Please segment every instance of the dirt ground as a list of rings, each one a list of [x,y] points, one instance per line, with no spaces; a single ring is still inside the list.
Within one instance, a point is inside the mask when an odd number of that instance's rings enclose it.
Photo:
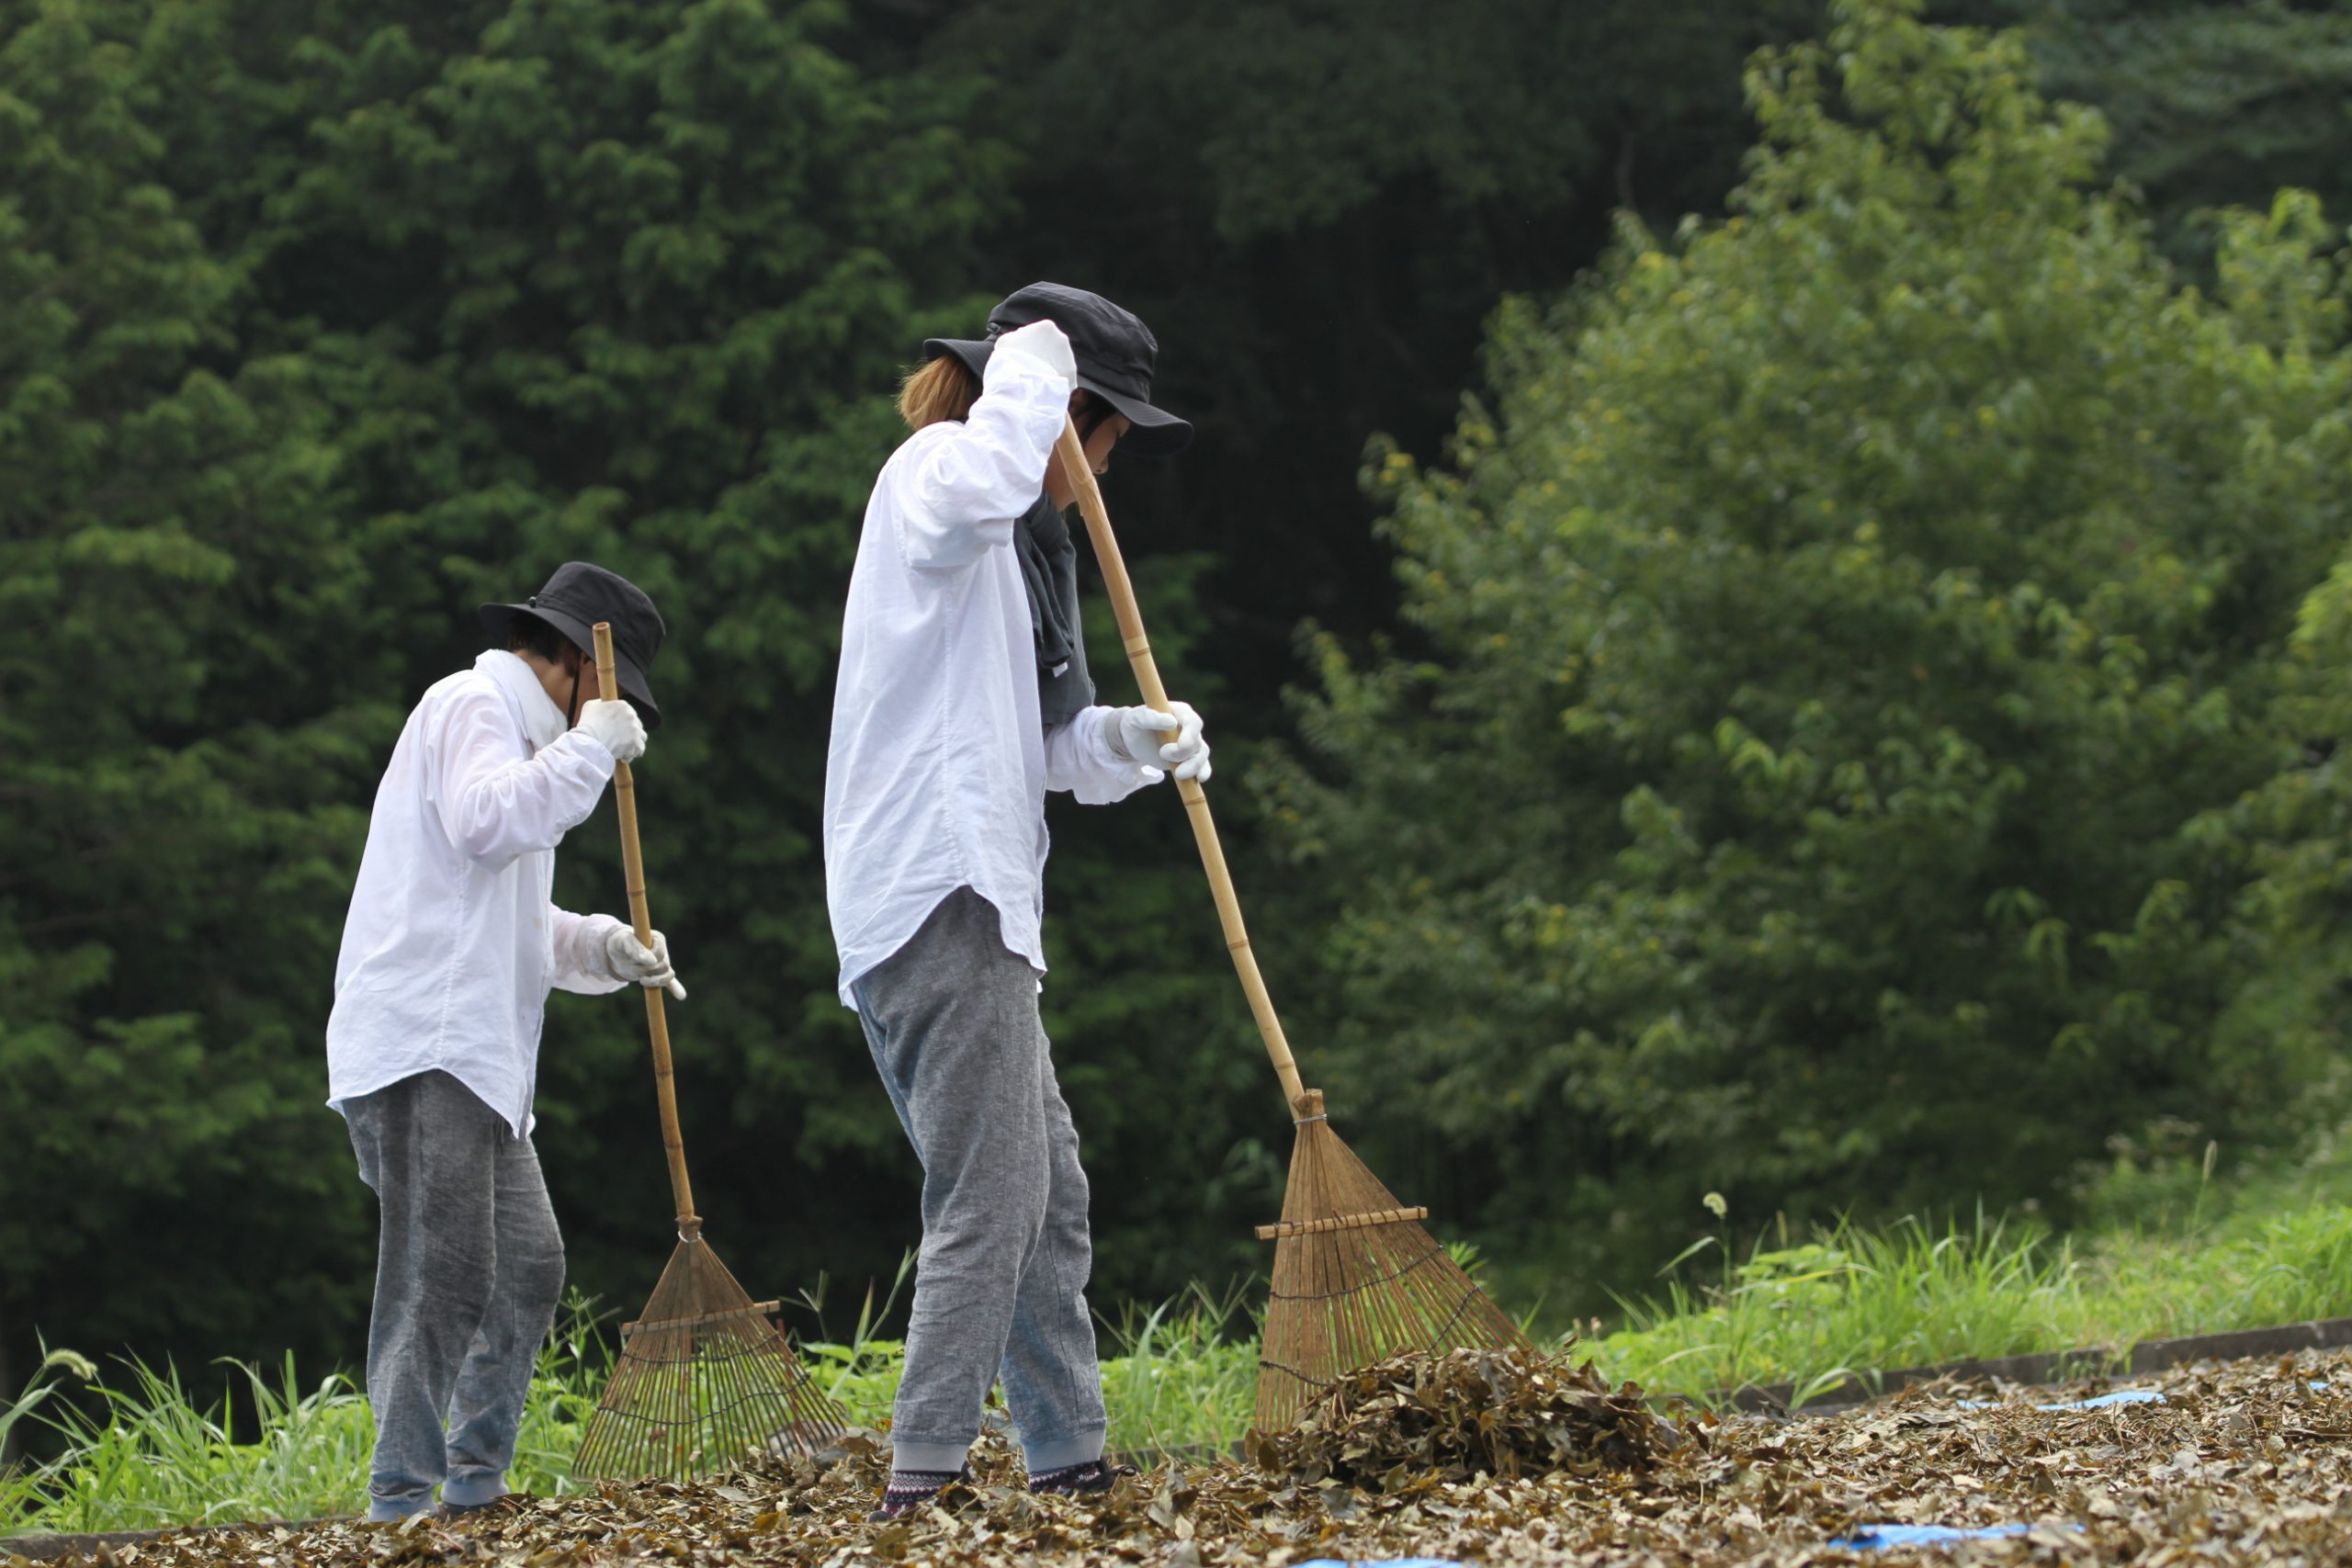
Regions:
[[[1925,1388],[1844,1416],[1785,1420],[1758,1416],[1654,1418],[1638,1401],[1558,1369],[1475,1401],[1424,1371],[1364,1382],[1352,1406],[1248,1463],[1160,1461],[1099,1499],[1032,1499],[1002,1448],[980,1450],[978,1485],[956,1506],[882,1525],[866,1523],[886,1468],[870,1445],[829,1471],[779,1469],[696,1488],[649,1483],[530,1503],[510,1517],[399,1527],[347,1523],[163,1539],[100,1553],[108,1568],[356,1568],[362,1564],[667,1565],[976,1565],[1027,1561],[1053,1568],[1144,1563],[1177,1568],[1417,1557],[1476,1563],[1770,1564],[1934,1562],[2352,1563],[2352,1354],[2203,1365],[2130,1382],[2163,1399],[2065,1410],[2037,1407],[2109,1393],[2101,1383],[2024,1391],[1981,1384]],[[1835,1543],[1858,1525],[2033,1526],[2024,1536],[1944,1547],[1860,1550]]]

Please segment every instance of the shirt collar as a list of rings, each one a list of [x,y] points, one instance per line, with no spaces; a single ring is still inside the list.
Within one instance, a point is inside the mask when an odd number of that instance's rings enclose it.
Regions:
[[[564,713],[551,700],[530,665],[510,651],[491,649],[479,655],[474,668],[495,681],[519,708],[526,735],[534,751],[551,744],[566,728]]]

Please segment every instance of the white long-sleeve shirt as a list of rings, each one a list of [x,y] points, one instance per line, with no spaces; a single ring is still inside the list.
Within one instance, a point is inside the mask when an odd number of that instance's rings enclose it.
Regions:
[[[939,422],[914,433],[885,464],[868,505],[847,602],[826,781],[824,821],[828,898],[840,962],[840,998],[854,1008],[853,984],[899,949],[946,895],[967,885],[996,907],[1005,946],[1045,972],[1040,930],[1047,840],[1045,793],[1065,789],[1090,805],[1114,801],[1163,776],[1160,769],[1131,763],[1111,745],[1116,708],[1091,706],[1048,732],[1043,726],[1029,603],[1012,542],[1017,523],[1042,493],[1047,459],[1065,418],[1070,384],[1027,355],[994,355],[967,422]]]
[[[616,918],[570,914],[551,904],[555,845],[593,810],[616,764],[606,746],[566,723],[527,664],[509,651],[485,651],[472,668],[435,683],[409,716],[379,787],[341,947],[327,1038],[331,1107],[336,1108],[413,1075],[437,1068],[455,1076],[522,1135],[528,1132],[544,1006],[550,986],[593,994],[621,988],[608,970],[604,947]]]

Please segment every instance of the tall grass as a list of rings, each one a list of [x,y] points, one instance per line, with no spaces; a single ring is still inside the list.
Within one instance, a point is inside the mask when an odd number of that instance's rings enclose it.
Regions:
[[[1237,1288],[1220,1296],[1196,1284],[1181,1296],[1146,1310],[1131,1303],[1115,1325],[1106,1325],[1102,1371],[1109,1424],[1108,1443],[1116,1451],[1139,1454],[1227,1446],[1248,1425],[1254,1398],[1257,1366],[1254,1326],[1243,1307],[1244,1292]],[[914,1259],[910,1254],[878,1308],[870,1289],[846,1341],[818,1340],[801,1345],[803,1358],[855,1424],[878,1427],[892,1409],[903,1370],[904,1341],[874,1337],[872,1329],[888,1312],[911,1276]],[[802,1300],[821,1315],[820,1291]]]
[[[4,1451],[10,1437],[19,1423],[59,1392],[63,1376],[86,1381],[96,1376],[96,1367],[88,1359],[69,1348],[51,1349],[44,1341],[40,1346],[41,1359],[27,1380],[26,1386],[13,1404],[0,1414],[0,1451]]]
[[[2012,1350],[2073,1348],[2085,1311],[2086,1273],[2071,1244],[1978,1214],[1971,1225],[1934,1227],[1910,1217],[1879,1232],[1842,1224],[1813,1240],[1754,1250],[1743,1262],[1731,1260],[1720,1238],[1709,1237],[1677,1262],[1702,1256],[1720,1262],[1720,1277],[1702,1284],[1673,1277],[1656,1297],[1623,1303],[1625,1326],[1589,1348],[1607,1371],[1654,1390],[1703,1393],[1755,1382],[1792,1382],[1800,1402],[1839,1390],[1859,1372]]]
[[[76,1369],[91,1378],[82,1401],[33,1416],[48,1386],[34,1391],[0,1419],[33,1418],[62,1438],[63,1451],[49,1462],[0,1477],[0,1535],[145,1529],[238,1520],[305,1518],[354,1512],[365,1504],[374,1418],[357,1384],[339,1372],[305,1386],[289,1357],[272,1377],[257,1367],[228,1362],[222,1393],[211,1399],[168,1366],[159,1371],[131,1359],[103,1379],[85,1361]],[[1102,1363],[1113,1447],[1125,1453],[1228,1443],[1247,1423],[1257,1369],[1253,1338],[1235,1300],[1199,1292],[1130,1317],[1108,1337],[1121,1352]],[[543,1496],[575,1490],[569,1463],[611,1372],[614,1351],[590,1303],[573,1298],[539,1356],[520,1428],[510,1485]],[[872,1335],[897,1292],[877,1303],[869,1293],[847,1338],[801,1344],[805,1363],[857,1425],[877,1425],[889,1413],[901,1375],[904,1344]]]
[[[40,1417],[66,1437],[63,1458],[30,1472],[14,1502],[31,1505],[27,1517],[0,1524],[61,1530],[137,1529],[257,1517],[295,1518],[350,1510],[354,1495],[364,1494],[372,1427],[365,1403],[339,1374],[306,1389],[299,1383],[289,1357],[275,1386],[259,1367],[236,1366],[220,1401],[207,1404],[192,1393],[175,1371],[127,1362],[122,1378],[92,1382],[95,1410],[62,1404],[60,1416]],[[253,1442],[233,1440],[240,1381],[244,1386],[245,1417],[261,1435]]]
[[[1132,1309],[1112,1336],[1119,1353],[1103,1360],[1103,1384],[1113,1450],[1133,1455],[1227,1447],[1246,1430],[1252,1416],[1258,1371],[1257,1337],[1238,1288],[1217,1297],[1196,1283],[1186,1295],[1142,1313]]]
[[[340,1372],[306,1385],[289,1355],[272,1377],[259,1366],[230,1362],[217,1400],[190,1386],[176,1369],[125,1360],[117,1375],[91,1379],[85,1401],[34,1417],[63,1439],[58,1458],[0,1478],[0,1534],[134,1529],[254,1519],[298,1519],[352,1513],[365,1503],[375,1430],[372,1414],[358,1385]],[[590,1315],[575,1309],[540,1353],[520,1428],[511,1484],[542,1495],[564,1490],[582,1423],[594,1405],[611,1360]]]
[[[1585,1347],[1606,1371],[1655,1391],[1701,1393],[1754,1384],[1792,1382],[1799,1402],[1866,1391],[1860,1372],[1949,1360],[2100,1346],[2119,1351],[2146,1340],[2352,1314],[2352,1207],[2324,1206],[2184,1234],[2116,1232],[2080,1243],[1979,1213],[1967,1224],[1906,1219],[1877,1231],[1843,1223],[1803,1244],[1759,1247],[1743,1261],[1727,1261],[1716,1237],[1683,1255],[1716,1263],[1720,1275],[1702,1283],[1675,1277],[1657,1295],[1624,1304],[1624,1327]]]

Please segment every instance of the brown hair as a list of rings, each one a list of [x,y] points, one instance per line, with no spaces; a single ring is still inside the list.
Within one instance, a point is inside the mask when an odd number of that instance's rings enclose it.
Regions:
[[[978,380],[955,354],[943,354],[904,378],[899,387],[898,409],[910,430],[919,430],[945,420],[963,421],[981,391]]]
[[[920,430],[942,421],[965,421],[982,389],[979,380],[956,355],[944,354],[902,378],[898,399],[898,410],[910,430]],[[1091,437],[1094,430],[1118,411],[1106,400],[1080,388],[1074,414],[1081,438]]]

